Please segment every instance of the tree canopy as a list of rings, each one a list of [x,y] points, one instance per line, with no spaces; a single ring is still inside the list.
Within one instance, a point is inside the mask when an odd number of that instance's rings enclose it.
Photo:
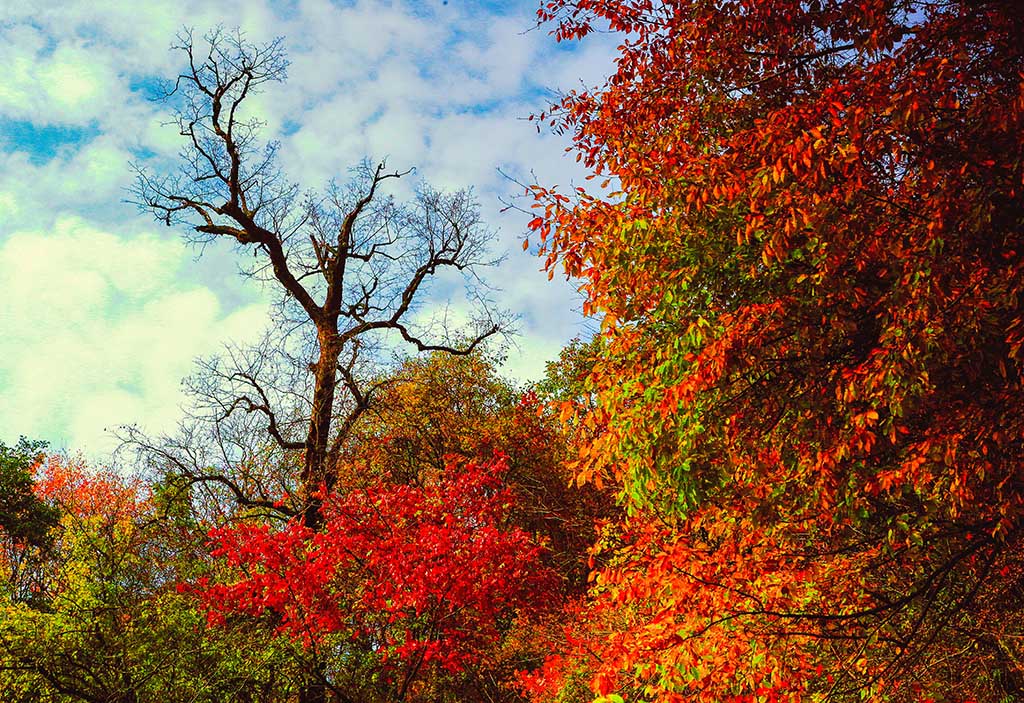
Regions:
[[[577,421],[589,431],[574,466],[583,481],[614,481],[634,516],[608,546],[612,566],[598,573],[591,616],[599,623],[576,655],[592,672],[594,692],[660,700],[989,699],[1019,695],[1021,460],[1022,107],[1022,16],[1014,2],[681,2],[553,0],[538,13],[564,41],[607,27],[623,36],[615,72],[603,88],[570,93],[543,118],[572,135],[577,155],[614,193],[534,189],[541,211],[533,223],[549,265],[581,278],[589,311],[603,316],[607,343],[588,380],[597,403],[582,406]]]

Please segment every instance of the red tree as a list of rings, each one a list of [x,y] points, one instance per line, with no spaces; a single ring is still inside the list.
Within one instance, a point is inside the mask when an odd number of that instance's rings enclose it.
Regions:
[[[589,311],[603,315],[609,342],[590,377],[597,404],[580,413],[586,442],[576,468],[583,480],[617,479],[635,516],[607,546],[612,566],[598,574],[588,638],[542,685],[564,686],[573,667],[592,679],[595,690],[662,699],[735,700],[881,698],[997,699],[1024,691],[1019,638],[1024,631],[1020,582],[1024,424],[1021,402],[1024,134],[1024,18],[1016,2],[863,1],[551,0],[540,13],[562,39],[578,38],[605,24],[624,35],[615,73],[601,89],[569,94],[548,118],[573,135],[581,160],[620,189],[607,197],[535,189],[543,211],[534,222],[549,262],[582,279]]]
[[[539,562],[543,549],[526,532],[507,523],[514,504],[512,493],[501,485],[506,459],[499,457],[490,462],[452,462],[442,477],[421,487],[379,480],[364,489],[325,496],[323,527],[317,532],[295,519],[276,532],[263,524],[241,525],[214,530],[215,555],[223,558],[236,575],[225,583],[202,582],[197,588],[214,622],[236,614],[271,617],[281,631],[301,640],[309,647],[339,652],[339,672],[330,671],[330,659],[321,673],[343,701],[356,693],[331,678],[350,676],[358,659],[368,663],[388,700],[405,700],[434,668],[456,673],[476,662],[515,617],[543,606],[558,582]]]

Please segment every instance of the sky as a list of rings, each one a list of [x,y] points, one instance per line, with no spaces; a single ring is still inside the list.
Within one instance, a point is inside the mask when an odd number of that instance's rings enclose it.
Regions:
[[[579,313],[579,295],[570,281],[548,281],[537,257],[521,250],[528,216],[501,204],[521,191],[500,172],[526,182],[567,185],[584,177],[565,153],[567,138],[537,130],[526,117],[544,110],[557,91],[599,84],[612,67],[613,42],[602,37],[577,45],[560,45],[534,22],[535,3],[455,0],[383,1],[152,0],[5,0],[0,6],[0,274],[0,440],[12,445],[20,435],[48,441],[52,447],[102,458],[117,446],[112,429],[131,423],[154,435],[172,432],[187,401],[180,388],[196,359],[260,337],[267,322],[267,292],[237,275],[236,253],[227,245],[195,250],[177,229],[164,227],[129,203],[133,162],[165,164],[181,147],[176,128],[167,125],[167,106],[152,99],[155,85],[182,70],[182,55],[169,49],[180,28],[238,27],[255,43],[283,36],[290,63],[287,83],[272,86],[252,100],[254,112],[267,122],[263,135],[281,142],[281,165],[290,178],[308,188],[320,188],[364,158],[410,167],[427,183],[445,189],[473,187],[495,236],[491,251],[508,254],[501,266],[484,273],[502,306],[519,315],[518,335],[502,370],[516,380],[536,379],[565,343],[594,329]]]

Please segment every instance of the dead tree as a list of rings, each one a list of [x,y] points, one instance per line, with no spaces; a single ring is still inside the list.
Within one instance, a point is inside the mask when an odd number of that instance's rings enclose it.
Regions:
[[[383,193],[388,184],[411,173],[365,163],[355,169],[355,177],[345,186],[333,184],[323,193],[305,193],[281,173],[276,160],[277,144],[259,142],[260,121],[245,115],[245,101],[267,84],[285,80],[287,61],[279,39],[264,45],[251,44],[243,35],[218,29],[196,42],[191,32],[181,32],[177,46],[189,63],[167,92],[184,143],[178,170],[164,175],[138,166],[134,201],[169,226],[184,225],[191,240],[203,245],[225,240],[250,253],[239,257],[246,274],[269,282],[281,295],[275,327],[287,338],[306,342],[287,346],[293,366],[292,390],[262,381],[260,352],[231,354],[206,366],[205,382],[193,387],[215,422],[226,423],[233,417],[260,418],[266,439],[301,465],[298,501],[285,506],[222,471],[210,473],[176,459],[190,481],[224,485],[239,503],[297,515],[312,528],[321,524],[319,488],[335,484],[339,453],[353,424],[373,403],[375,387],[360,370],[381,344],[392,341],[418,352],[470,353],[484,340],[505,330],[507,318],[492,311],[482,296],[468,330],[413,324],[412,319],[430,280],[446,268],[472,276],[476,268],[496,262],[485,257],[490,232],[480,222],[479,208],[469,191],[443,193],[421,185],[409,202],[401,203]]]

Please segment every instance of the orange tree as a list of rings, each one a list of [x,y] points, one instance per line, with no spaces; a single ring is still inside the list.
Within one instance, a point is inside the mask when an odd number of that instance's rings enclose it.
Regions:
[[[507,457],[508,468],[502,479],[516,497],[517,508],[510,517],[515,524],[545,540],[549,549],[546,559],[561,575],[570,590],[579,590],[586,580],[586,551],[594,539],[594,519],[611,514],[611,498],[595,490],[578,491],[568,488],[572,477],[566,469],[567,439],[546,401],[568,397],[575,392],[565,375],[578,375],[573,347],[569,347],[563,359],[549,365],[547,378],[525,393],[498,375],[495,360],[481,353],[459,356],[440,354],[408,359],[382,382],[377,405],[365,413],[353,427],[351,440],[345,449],[340,485],[343,491],[364,485],[367,480],[382,474],[394,482],[419,485],[438,479],[453,456],[468,460],[491,457],[497,451]]]
[[[539,12],[561,40],[582,38],[597,28],[622,33],[615,72],[600,89],[570,93],[542,119],[572,134],[577,155],[606,185],[602,193],[535,188],[539,215],[531,224],[549,266],[581,279],[589,312],[603,316],[607,341],[588,381],[597,401],[576,417],[586,438],[575,467],[581,481],[616,480],[633,515],[605,545],[609,566],[598,572],[590,606],[577,619],[565,653],[532,679],[538,695],[566,692],[582,676],[597,694],[664,700],[1000,700],[1024,692],[1024,594],[1021,590],[1022,452],[1021,362],[1024,72],[1024,17],[1018,3],[892,0],[550,0]]]

